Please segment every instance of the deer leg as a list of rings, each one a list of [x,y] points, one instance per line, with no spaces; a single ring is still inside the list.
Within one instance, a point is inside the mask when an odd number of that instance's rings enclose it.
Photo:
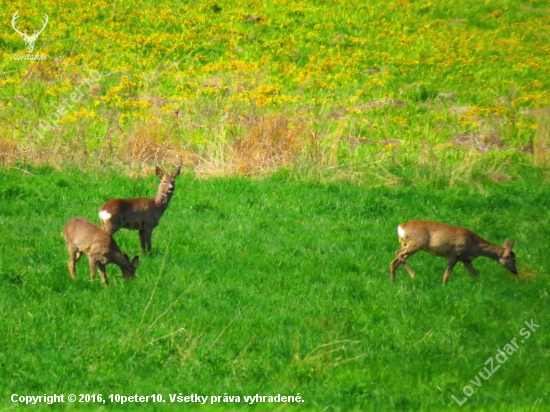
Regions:
[[[477,277],[478,275],[477,271],[475,269],[472,264],[472,261],[464,261],[463,263],[466,268],[471,274],[473,277]]]
[[[151,245],[152,229],[144,229],[139,231],[140,235],[141,251],[143,252],[145,251],[150,252],[151,250]]]
[[[99,263],[97,264],[98,266],[100,275],[103,282],[106,287],[108,286],[108,282],[106,274],[106,268],[104,264]]]
[[[395,252],[395,253],[397,257],[392,261],[390,265],[391,281],[392,284],[395,283],[395,272],[398,267],[405,262],[401,257],[402,253],[407,249],[403,247],[403,248]]]
[[[150,252],[152,248],[152,243],[151,245],[152,237],[152,230],[148,230],[146,236],[147,250]]]
[[[75,267],[76,262],[79,258],[80,257],[80,253],[74,245],[68,245],[68,249],[70,257],[68,261],[67,261],[70,274],[73,279],[76,280],[76,276]]]
[[[443,286],[446,283],[453,270],[454,267],[457,262],[457,257],[453,254],[449,257],[445,273],[444,272],[443,282]]]
[[[409,274],[412,279],[415,280],[416,280],[416,276],[414,272],[410,266],[407,262],[403,261],[403,265]]]
[[[397,258],[393,260],[390,265],[391,281],[392,284],[395,283],[395,272],[398,266],[402,263],[400,259],[398,258]]]
[[[141,229],[140,231],[139,229],[140,247],[142,253],[145,252],[146,248],[146,231],[145,229]]]
[[[67,261],[70,274],[73,279],[76,280],[75,265],[75,259],[71,256],[68,261]]]
[[[409,249],[408,246],[396,251],[396,259],[393,260],[390,265],[391,277],[391,282],[394,283],[395,281],[395,272],[398,266],[402,264],[405,268],[413,280],[415,280],[416,276],[414,272],[410,266],[406,261],[409,257],[415,254],[419,249]]]
[[[101,221],[102,225],[102,229],[112,235],[113,235],[120,229],[121,225],[113,223],[113,221],[109,219],[104,220],[102,219]]]
[[[90,276],[92,282],[95,278],[96,270],[96,260],[93,258],[89,257]]]
[[[391,283],[395,283],[395,272],[397,268],[399,265],[403,265],[413,280],[416,280],[416,276],[414,272],[410,266],[407,262],[399,258],[397,258],[392,261],[390,265],[391,279]]]

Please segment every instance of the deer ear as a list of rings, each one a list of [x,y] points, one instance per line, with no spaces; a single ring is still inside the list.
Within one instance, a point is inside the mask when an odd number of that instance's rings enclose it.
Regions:
[[[174,171],[173,176],[174,179],[179,176],[179,175],[181,172],[181,166],[178,166],[176,170]]]
[[[162,178],[165,173],[163,169],[159,166],[156,166],[155,173],[161,180]]]
[[[139,256],[135,256],[132,261],[132,263],[131,261],[133,267],[136,268],[137,268],[137,267],[139,263]]]
[[[124,254],[124,257],[129,261],[130,261],[129,256],[126,254]]]
[[[504,242],[505,256],[509,255],[515,243],[516,242],[511,242],[507,237]]]

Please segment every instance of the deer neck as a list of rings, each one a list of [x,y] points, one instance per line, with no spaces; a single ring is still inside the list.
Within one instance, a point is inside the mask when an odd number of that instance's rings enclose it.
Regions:
[[[172,193],[167,193],[163,192],[159,187],[159,191],[154,199],[155,205],[162,215],[166,209],[171,199],[172,195]]]
[[[486,241],[482,239],[478,246],[479,248],[479,255],[482,256],[488,257],[494,260],[498,261],[502,257],[504,250],[503,248]]]
[[[129,268],[128,261],[124,255],[120,250],[116,250],[118,251],[113,251],[110,258],[111,262],[117,265],[122,268],[127,269]]]

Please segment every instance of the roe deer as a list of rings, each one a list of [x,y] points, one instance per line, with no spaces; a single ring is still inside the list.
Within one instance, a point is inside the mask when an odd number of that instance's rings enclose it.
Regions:
[[[515,275],[517,274],[515,255],[512,249],[515,243],[505,239],[503,248],[488,242],[468,229],[448,225],[432,221],[414,220],[398,226],[397,231],[402,248],[396,252],[397,258],[391,262],[391,282],[395,283],[395,272],[398,266],[402,264],[408,272],[412,279],[416,279],[415,273],[406,261],[409,257],[422,250],[434,255],[444,257],[448,259],[446,270],[443,277],[443,284],[446,283],[457,261],[461,261],[473,277],[478,275],[471,262],[479,256],[485,256],[494,259]]]
[[[76,280],[75,264],[84,253],[88,256],[91,280],[94,281],[97,264],[103,283],[108,287],[108,281],[106,276],[105,267],[106,264],[113,263],[119,266],[122,272],[124,278],[133,278],[139,263],[139,257],[135,256],[131,262],[128,255],[122,253],[112,236],[100,228],[83,217],[76,217],[70,219],[63,229],[63,234],[66,241],[70,257],[68,263],[70,274]]]
[[[174,181],[182,171],[179,165],[173,174],[169,174],[157,165],[155,173],[161,179],[156,197],[152,198],[122,199],[113,199],[108,201],[101,206],[99,210],[99,215],[103,229],[112,235],[117,232],[120,228],[125,228],[139,231],[140,243],[142,252],[151,250],[151,239],[153,229],[157,226],[162,215],[165,211],[173,195],[175,187]]]

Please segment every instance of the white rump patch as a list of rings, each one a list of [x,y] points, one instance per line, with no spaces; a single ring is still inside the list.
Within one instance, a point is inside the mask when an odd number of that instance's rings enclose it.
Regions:
[[[399,238],[404,239],[405,235],[405,232],[401,226],[398,226],[397,230]]]
[[[99,218],[103,221],[108,220],[110,219],[112,215],[108,212],[105,210],[101,210],[99,213]]]

